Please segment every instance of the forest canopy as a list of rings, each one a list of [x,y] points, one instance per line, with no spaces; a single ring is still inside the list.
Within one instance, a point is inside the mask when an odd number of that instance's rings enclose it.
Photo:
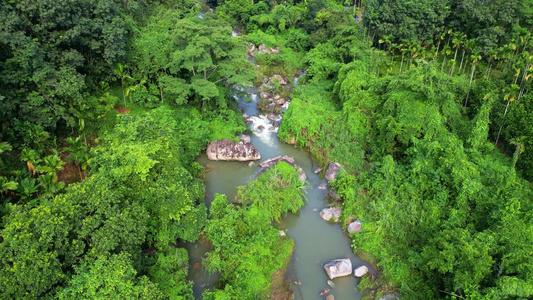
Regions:
[[[236,200],[217,194],[209,211],[205,204],[204,167],[195,161],[211,140],[235,139],[247,129],[232,93],[238,88],[262,84],[276,74],[288,79],[300,74],[297,88],[282,95],[290,103],[279,129],[279,139],[308,151],[322,166],[338,161],[344,169],[331,185],[342,199],[342,227],[353,217],[362,220],[362,233],[350,235],[352,249],[376,268],[380,280],[363,279],[359,287],[372,300],[394,291],[409,299],[525,299],[533,297],[533,267],[529,261],[533,251],[532,203],[533,157],[532,95],[533,49],[533,1],[421,0],[412,1],[388,0],[347,1],[331,0],[283,1],[95,0],[0,1],[0,258],[0,298],[94,298],[193,299],[192,281],[188,280],[189,256],[183,244],[201,239],[213,245],[205,260],[208,270],[220,272],[220,281],[203,295],[207,299],[263,299],[272,296],[272,274],[286,267],[295,243],[289,237],[280,237],[275,226],[283,216],[305,205],[304,188],[295,169],[282,162],[240,189]]]

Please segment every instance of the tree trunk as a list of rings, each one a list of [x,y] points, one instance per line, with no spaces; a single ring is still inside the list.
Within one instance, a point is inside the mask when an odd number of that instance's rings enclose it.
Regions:
[[[456,48],[455,55],[454,54],[454,59],[453,66],[452,66],[447,80],[445,85],[446,87],[449,81],[453,75],[456,64],[456,60],[458,51],[458,48]]]
[[[403,64],[404,56],[402,52],[402,57],[399,73],[400,76],[401,74]]]
[[[523,76],[521,82],[520,87],[520,91],[517,100],[517,102],[519,102],[525,91],[525,90],[527,83],[524,81],[527,76],[527,71],[531,66],[531,64],[526,64],[526,68],[525,68]]]
[[[469,86],[465,102],[464,106],[466,107],[468,103],[469,94],[471,87],[472,82],[474,73],[475,71],[475,69],[477,62],[473,64],[472,69],[470,80]]]
[[[506,115],[508,111],[508,109],[510,102],[511,97],[509,97],[504,114],[501,126],[500,126],[497,137],[495,144],[497,147],[500,136],[505,120]]]
[[[440,41],[441,43],[440,36],[439,39],[436,52],[433,60],[435,61],[438,55],[439,50],[440,46]]]
[[[465,50],[463,50],[462,57],[460,65],[459,72],[461,71],[463,64],[464,57],[465,53]]]

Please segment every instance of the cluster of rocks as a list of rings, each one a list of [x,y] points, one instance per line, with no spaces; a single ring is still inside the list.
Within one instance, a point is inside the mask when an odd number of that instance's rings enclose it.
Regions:
[[[338,222],[339,218],[340,219],[342,211],[342,209],[338,207],[329,207],[331,208],[326,208],[321,210],[320,215],[322,219],[329,222],[329,221]]]
[[[354,276],[360,278],[367,274],[369,270],[367,266],[363,265],[353,269],[352,266],[351,260],[347,258],[342,259],[336,259],[332,260],[324,265],[324,268],[329,278],[332,280],[335,278],[340,277],[351,275],[353,273]]]
[[[353,272],[353,276],[360,278],[366,275],[369,271],[368,267],[364,265],[358,267],[354,269],[352,268],[352,264],[351,259],[345,258],[343,259],[336,259],[332,260],[324,265],[324,269],[330,279],[326,282],[331,288],[335,288],[335,284],[332,280],[337,277],[350,276]],[[320,292],[319,296],[327,295],[332,289],[326,288]],[[326,299],[334,299],[334,295],[328,295]]]
[[[279,93],[275,92],[268,91],[268,89],[264,89],[260,94],[261,101],[265,104],[265,108],[266,108],[269,114],[276,113],[283,110],[287,107],[289,100],[283,98]],[[272,84],[277,81],[280,85],[286,85],[288,81],[280,75],[275,75],[270,78],[268,78],[264,81],[268,84]]]
[[[320,217],[324,220],[328,222],[338,222],[342,214],[342,208],[334,206],[333,207],[325,208],[320,211]],[[337,177],[338,173],[341,168],[341,165],[337,163],[330,163],[325,173],[325,177],[329,182],[333,181]],[[362,224],[360,220],[353,220],[355,219],[352,215],[348,219],[349,223],[346,230],[350,233],[359,233],[361,230]],[[336,201],[340,201],[342,200],[338,195],[336,191],[332,190],[328,190],[328,196],[331,200]],[[318,186],[318,189],[327,189],[327,183],[323,183]],[[318,173],[323,170],[319,168],[313,172]]]
[[[331,221],[336,223],[338,222],[340,218],[342,213],[342,209],[339,207],[328,207],[330,208],[325,208],[320,211],[320,217],[324,220],[328,222]],[[347,231],[350,233],[359,233],[361,230],[362,224],[360,220],[356,220],[351,222],[350,222],[347,227]]]
[[[257,48],[257,52],[260,53],[268,53],[270,54],[279,53],[280,49],[279,47],[271,48],[273,47],[267,48],[265,44],[262,44],[257,47],[252,43],[249,43],[248,41],[248,57],[255,57],[255,51]]]

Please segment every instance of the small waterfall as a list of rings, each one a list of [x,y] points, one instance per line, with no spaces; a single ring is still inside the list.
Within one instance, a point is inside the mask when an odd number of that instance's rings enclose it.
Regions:
[[[268,119],[266,115],[262,115],[258,116],[253,116],[249,117],[247,121],[250,122],[249,127],[260,140],[265,144],[270,146],[274,146],[274,144],[278,127],[273,124],[271,120]]]

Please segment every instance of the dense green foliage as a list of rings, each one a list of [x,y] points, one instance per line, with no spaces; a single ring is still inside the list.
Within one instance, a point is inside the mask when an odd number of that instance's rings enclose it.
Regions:
[[[514,45],[515,54],[526,53],[498,61],[499,54],[482,59],[483,47],[479,37],[468,36],[473,41],[466,44],[460,35],[446,29],[430,29],[444,23],[434,22],[431,26],[422,18],[408,17],[402,14],[428,13],[406,8],[416,3],[395,2],[391,7],[377,1],[366,4],[371,13],[366,20],[368,26],[377,26],[380,40],[374,39],[376,47],[387,51],[379,52],[367,46],[375,34],[372,27],[367,36],[355,36],[356,42],[351,44],[359,55],[344,56],[336,43],[340,33],[308,52],[306,60],[308,66],[307,83],[297,90],[280,129],[280,138],[287,141],[293,139],[323,162],[337,161],[345,166],[347,172],[332,184],[344,200],[343,220],[347,221],[351,216],[363,220],[363,233],[351,235],[354,250],[375,262],[382,276],[377,294],[395,289],[404,297],[416,299],[444,298],[454,295],[470,299],[510,299],[531,297],[531,268],[525,257],[533,251],[531,224],[532,186],[516,172],[528,175],[530,163],[525,145],[530,139],[528,115],[530,59],[526,51],[531,49],[526,38],[521,40],[521,46]],[[512,158],[503,156],[493,144],[504,139]],[[459,62],[460,54],[471,53],[467,72],[466,60]],[[431,42],[434,38],[436,42],[432,48],[420,46],[416,41]],[[439,10],[440,18],[449,18],[450,11]],[[495,42],[505,48],[506,38]]]
[[[207,256],[208,266],[211,270],[217,270],[221,272],[220,289],[212,292],[208,292],[203,295],[207,299],[243,299],[268,298],[270,292],[271,278],[276,270],[281,268],[293,251],[293,241],[286,237],[281,237],[278,231],[271,225],[271,221],[277,221],[283,213],[290,211],[295,212],[304,204],[303,183],[298,178],[298,170],[284,162],[280,162],[253,181],[247,185],[239,188],[239,200],[240,206],[229,203],[224,195],[217,194],[211,206],[211,218],[206,229],[207,236],[213,243],[216,249]]]
[[[187,276],[188,255],[178,241],[195,241],[203,233],[216,247],[207,257],[208,267],[221,273],[219,285],[204,294],[205,299],[248,299],[269,297],[272,275],[285,264],[294,244],[272,227],[287,211],[296,212],[303,204],[302,184],[296,170],[282,162],[239,190],[237,203],[229,203],[224,195],[217,195],[209,216],[204,203],[203,168],[193,161],[212,139],[233,138],[246,129],[230,94],[232,85],[245,86],[276,74],[289,78],[307,70],[294,93],[284,92],[284,99],[292,98],[278,136],[310,151],[321,163],[340,162],[346,171],[332,184],[343,198],[343,222],[352,216],[363,220],[363,233],[351,235],[355,252],[364,253],[378,268],[380,279],[377,294],[396,289],[406,298],[523,299],[533,297],[533,270],[529,261],[533,248],[532,216],[533,143],[531,77],[533,70],[533,2],[529,0],[493,1],[378,0],[358,1],[259,1],[227,0],[200,2],[185,0],[131,0],[0,1],[0,289],[4,298],[102,298],[193,299]],[[247,60],[246,42],[265,46],[268,51],[254,52],[254,65]],[[232,38],[232,28],[244,36]]]
[[[154,101],[158,98],[163,102],[169,99],[179,104],[185,103],[196,98],[203,101],[215,101],[220,107],[226,107],[226,93],[222,83],[231,84],[246,84],[255,77],[250,64],[245,58],[246,54],[245,44],[239,40],[231,38],[231,27],[207,14],[203,19],[195,18],[188,18],[180,19],[180,12],[174,11],[166,11],[147,20],[148,24],[135,40],[133,53],[135,66],[133,73],[135,78],[140,78],[140,82],[136,85],[128,88],[133,90],[134,97],[140,101]],[[143,88],[148,93],[142,93]]]
[[[136,1],[90,0],[63,1],[58,3],[43,0],[30,2],[8,1],[0,2],[0,50],[0,112],[4,129],[8,126],[19,127],[23,125],[40,126],[54,130],[60,120],[65,125],[76,126],[79,118],[96,117],[98,98],[90,96],[87,92],[91,85],[110,78],[109,67],[124,59],[126,55],[127,36],[130,29],[131,17],[142,12],[142,4]],[[21,136],[9,136],[12,142]]]
[[[82,182],[68,186],[66,193],[52,198],[43,198],[39,207],[12,206],[2,231],[3,241],[0,245],[0,252],[6,259],[2,260],[2,290],[12,298],[22,297],[27,293],[35,297],[53,294],[59,284],[66,282],[68,286],[63,295],[69,297],[93,289],[94,275],[109,276],[97,270],[110,255],[118,253],[129,253],[133,259],[133,266],[121,257],[117,262],[129,272],[127,280],[141,280],[140,285],[150,284],[144,279],[135,279],[134,267],[147,273],[165,295],[191,295],[185,280],[187,261],[187,253],[171,246],[179,239],[195,241],[206,221],[206,210],[203,204],[203,182],[193,177],[200,169],[192,160],[199,152],[209,137],[206,124],[192,110],[174,111],[165,106],[141,115],[125,115],[120,117],[114,129],[102,137],[102,145],[93,149],[94,157],[91,161],[91,176]],[[147,246],[155,247],[158,252],[148,260],[141,251]],[[132,287],[132,290],[118,292],[138,294],[145,291]],[[81,266],[70,282],[69,277],[75,265]],[[168,286],[169,277],[176,276],[175,285]],[[197,128],[194,137],[186,133],[192,128]],[[119,272],[110,268],[109,272]],[[114,289],[112,285],[106,288]]]

